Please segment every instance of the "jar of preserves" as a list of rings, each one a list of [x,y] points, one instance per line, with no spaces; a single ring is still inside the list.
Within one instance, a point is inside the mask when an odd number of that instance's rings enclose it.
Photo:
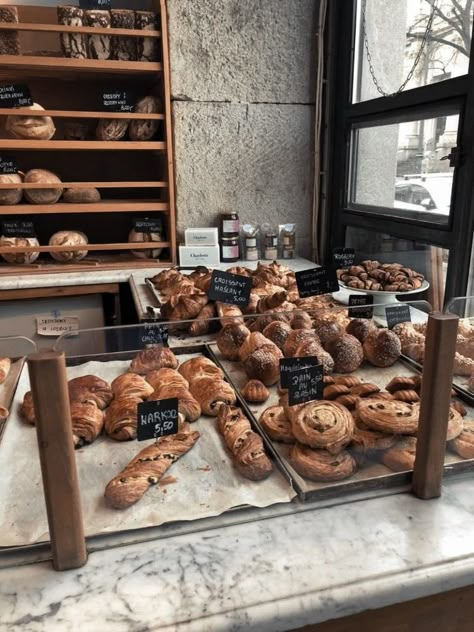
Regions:
[[[239,215],[234,212],[230,212],[221,214],[220,219],[220,232],[221,238],[237,236],[239,235],[240,226]]]
[[[221,247],[221,261],[224,262],[229,263],[238,261],[240,256],[239,239],[239,235],[235,236],[227,237],[222,237],[220,245]]]

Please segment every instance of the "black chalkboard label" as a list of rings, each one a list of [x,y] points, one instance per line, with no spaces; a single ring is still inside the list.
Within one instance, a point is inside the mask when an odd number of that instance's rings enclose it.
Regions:
[[[388,328],[392,329],[396,324],[406,322],[411,322],[411,314],[409,305],[405,304],[401,304],[399,305],[386,307],[385,310]]]
[[[316,357],[311,356],[309,357],[305,357],[285,358],[280,360],[280,384],[282,388],[286,389],[289,387],[290,377],[293,372],[302,369],[319,365]]]
[[[371,295],[366,295],[357,294],[349,296],[348,305],[349,306],[348,313],[349,318],[360,318],[371,319],[373,316],[373,309],[374,297]]]
[[[176,434],[178,431],[178,398],[170,398],[156,401],[149,401],[138,404],[137,411],[137,440],[140,441],[161,437],[167,435]]]
[[[335,268],[331,266],[324,266],[314,269],[297,272],[295,274],[299,295],[302,298],[324,294],[331,292],[336,292],[340,290],[337,278]]]
[[[101,92],[101,104],[104,111],[115,112],[132,112],[136,100],[135,96],[132,92],[127,90],[112,89]]]
[[[30,91],[27,85],[23,84],[0,84],[0,108],[4,108],[27,107],[33,105],[33,102]]]
[[[246,306],[249,301],[252,284],[251,278],[222,271],[214,270],[211,277],[210,287],[208,293],[209,300],[217,301],[238,306]]]
[[[9,237],[30,238],[36,237],[33,222],[29,221],[17,220],[3,220],[2,223],[2,235]]]
[[[337,248],[333,250],[333,261],[337,268],[348,267],[353,266],[355,259],[355,252],[354,248]]]
[[[79,4],[80,8],[85,9],[94,9],[107,10],[112,8],[112,4],[111,0],[79,0]]]
[[[142,345],[168,345],[168,340],[169,336],[168,327],[159,323],[153,322],[148,322],[144,321],[140,329],[140,341]]]
[[[0,156],[0,174],[16,174],[18,171],[18,165],[15,159],[5,156]]]
[[[149,234],[152,233],[161,233],[162,229],[162,222],[160,218],[135,218],[133,221],[133,226],[135,231],[137,232]]]
[[[315,366],[295,371],[291,374],[288,389],[289,406],[306,403],[310,401],[322,399],[323,393],[323,369],[322,365]]]

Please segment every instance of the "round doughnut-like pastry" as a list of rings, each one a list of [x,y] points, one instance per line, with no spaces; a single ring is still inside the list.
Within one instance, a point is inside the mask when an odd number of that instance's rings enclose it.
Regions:
[[[393,365],[399,359],[401,352],[401,345],[400,340],[396,334],[389,330],[383,329],[380,330],[376,329],[367,336],[363,344],[363,349],[367,360],[375,366],[383,368]]]
[[[259,422],[270,438],[275,441],[291,444],[295,442],[291,424],[287,418],[285,412],[284,407],[280,406],[272,406],[263,411],[260,417]]]
[[[463,419],[460,413],[451,406],[450,405],[449,414],[447,432],[447,441],[451,441],[461,434],[462,430],[463,432],[464,424]],[[419,415],[420,406],[419,402],[413,405],[418,415]]]
[[[464,422],[463,431],[449,443],[450,448],[460,456],[466,459],[474,459],[474,420]]]
[[[322,345],[325,347],[328,342],[332,339],[342,336],[344,333],[344,329],[341,324],[335,321],[323,321],[315,326],[315,331],[320,340]]]
[[[147,399],[154,391],[154,387],[143,378],[137,374],[131,373],[127,373],[119,376],[112,381],[111,386],[114,398],[137,397],[143,400]]]
[[[293,331],[289,324],[281,321],[275,321],[267,325],[263,330],[263,335],[277,345],[280,350],[283,350],[284,345],[289,335]]]
[[[337,454],[350,443],[354,429],[354,422],[350,412],[343,406],[333,401],[314,401],[303,405],[292,419],[292,431],[298,441],[313,448],[324,449],[333,454]]]
[[[336,481],[345,479],[354,474],[357,468],[355,460],[347,451],[343,451],[336,455],[330,453],[325,450],[313,450],[306,446],[297,444],[290,449],[289,456],[289,461],[296,471],[302,476],[311,480],[320,481]]]
[[[296,352],[298,348],[302,342],[310,341],[320,343],[319,339],[314,330],[302,329],[296,329],[290,332],[283,347],[283,352],[286,357],[297,357]]]
[[[109,405],[113,397],[112,389],[109,383],[99,377],[92,375],[88,375],[75,378],[68,381],[68,385],[69,397],[71,404],[76,403],[94,403],[101,411]]]
[[[395,445],[384,452],[382,457],[382,461],[387,467],[393,471],[398,472],[408,471],[413,469],[416,455],[416,437],[405,437],[397,442]]]
[[[280,379],[280,366],[279,362],[283,355],[277,346],[271,343],[262,347],[251,353],[246,359],[243,364],[248,377],[252,379],[260,380],[264,385],[269,386],[275,384]]]
[[[393,434],[413,434],[418,430],[419,405],[393,400],[375,400],[368,398],[366,399],[361,399],[356,408],[357,413],[361,421],[370,429]]]
[[[358,369],[362,364],[364,357],[362,345],[356,337],[344,333],[341,337],[331,339],[326,345],[325,349],[332,357],[334,361],[334,371],[338,373],[350,373]]]
[[[242,390],[241,393],[244,398],[247,402],[254,403],[263,403],[269,398],[270,394],[268,390],[264,384],[259,380],[249,380]]]
[[[216,340],[217,345],[220,351],[226,359],[233,360],[237,360],[239,357],[239,350],[243,343],[250,335],[250,331],[245,325],[237,323],[231,323],[222,328],[219,333]]]
[[[371,319],[353,318],[347,326],[346,329],[346,333],[350,334],[357,338],[362,344],[365,339],[370,332],[377,327]]]

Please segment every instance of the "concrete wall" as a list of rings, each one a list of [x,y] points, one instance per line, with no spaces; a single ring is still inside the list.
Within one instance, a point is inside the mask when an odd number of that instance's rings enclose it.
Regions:
[[[313,154],[315,57],[318,0],[168,0],[172,98],[173,105],[177,195],[178,230],[182,231],[186,226],[215,225],[220,212],[230,210],[238,211],[242,220],[271,221],[276,224],[286,221],[296,221],[298,225],[298,250],[301,255],[309,255],[313,176]]]

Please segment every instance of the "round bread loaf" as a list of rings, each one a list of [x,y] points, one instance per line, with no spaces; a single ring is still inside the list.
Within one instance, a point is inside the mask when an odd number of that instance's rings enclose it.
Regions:
[[[72,246],[87,245],[88,241],[86,235],[78,231],[59,231],[51,236],[49,243],[50,246]],[[79,261],[87,256],[89,250],[85,249],[83,250],[77,250],[54,252],[49,253],[56,260],[62,262]]]
[[[163,241],[163,237],[160,232],[148,233],[144,233],[133,230],[129,233],[128,240],[130,242],[135,242],[139,243],[148,242],[159,242]],[[140,258],[152,258],[157,259],[162,252],[162,248],[149,249],[137,250],[131,250],[131,252],[135,257]]]
[[[397,360],[401,353],[401,342],[397,335],[392,331],[385,329],[376,329],[366,337],[363,345],[363,349],[367,360],[375,366],[383,368],[393,365]]]
[[[325,347],[326,351],[331,355],[334,361],[334,371],[337,373],[350,373],[358,369],[363,361],[364,355],[362,345],[358,339],[348,333],[341,336],[330,340]]]
[[[92,203],[96,203],[101,200],[101,196],[99,191],[95,188],[73,188],[67,189],[64,193],[64,202],[74,204]]]
[[[126,134],[130,121],[127,119],[101,119],[96,129],[96,139],[104,141],[117,141],[122,139]]]
[[[38,258],[40,253],[36,251],[28,252],[23,253],[19,252],[11,253],[2,253],[2,258],[9,263],[14,264],[29,264],[34,262]],[[0,239],[0,247],[28,247],[39,246],[39,241],[35,238],[23,238],[2,236]]]
[[[0,190],[0,205],[13,205],[17,204],[21,201],[23,193],[21,188],[16,189],[6,189]],[[13,174],[4,174],[0,175],[0,183],[4,184],[15,183],[22,183],[22,176],[18,173]]]
[[[51,139],[54,135],[56,129],[52,118],[44,116],[31,116],[9,115],[5,124],[5,128],[8,133],[15,138],[22,139],[47,140]],[[27,109],[34,111],[41,111],[45,108],[35,103]]]
[[[55,204],[61,196],[63,192],[63,188],[56,187],[58,188],[38,189],[25,189],[24,193],[27,200],[33,204]],[[60,178],[50,171],[41,169],[34,169],[27,172],[25,176],[25,183],[30,183],[49,184],[56,185],[61,184]]]
[[[147,141],[152,139],[158,130],[159,126],[159,120],[153,119],[147,119],[141,120],[135,119],[131,121],[129,128],[129,138],[134,141]],[[139,113],[157,113],[162,112],[163,108],[161,99],[151,96],[147,96],[139,101],[134,108],[134,112]]]
[[[357,318],[353,318],[349,323],[346,328],[346,332],[356,338],[363,343],[368,334],[376,328],[376,327],[372,319]]]

